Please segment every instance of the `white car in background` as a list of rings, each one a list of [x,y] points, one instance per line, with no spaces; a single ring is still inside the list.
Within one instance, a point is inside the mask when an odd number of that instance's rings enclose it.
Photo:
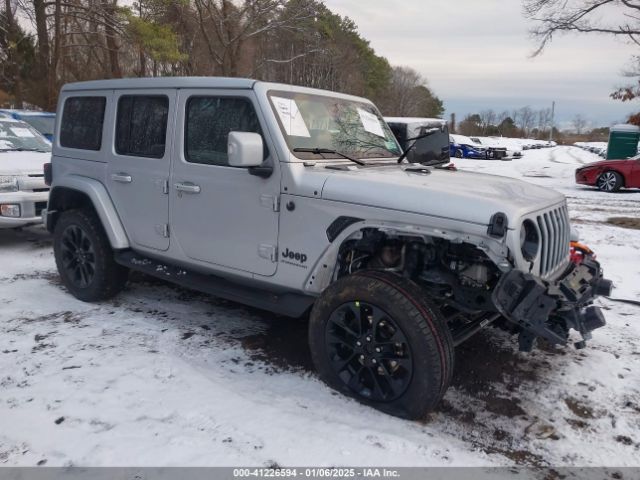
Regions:
[[[523,155],[523,149],[520,143],[513,139],[509,138],[505,138],[499,137],[501,138],[494,138],[494,140],[498,141],[507,148],[507,152],[508,156],[515,158],[521,158]]]
[[[482,144],[490,148],[503,150],[507,153],[504,158],[506,160],[522,157],[522,147],[512,139],[501,137],[473,137],[471,138],[478,141]]]
[[[46,209],[49,189],[44,182],[43,165],[51,160],[51,144],[35,129],[25,122],[9,118],[0,117],[0,229],[23,227],[32,224],[40,223],[42,210]]]

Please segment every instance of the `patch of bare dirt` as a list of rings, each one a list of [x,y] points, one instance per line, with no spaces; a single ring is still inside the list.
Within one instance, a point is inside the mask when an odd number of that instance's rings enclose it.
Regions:
[[[610,217],[605,223],[624,228],[640,230],[640,218],[634,217]]]
[[[496,330],[490,329],[471,338],[456,349],[456,361],[454,373],[451,385],[464,391],[476,398],[485,402],[485,407],[487,411],[510,418],[526,416],[526,412],[520,405],[520,398],[510,396],[509,392],[516,392],[523,381],[536,382],[540,373],[545,370],[545,364],[541,361],[504,346],[500,346],[492,341],[492,335],[496,335]]]
[[[565,403],[570,410],[578,417],[582,419],[593,419],[602,417],[604,413],[595,410],[581,401],[572,397],[565,398]]]
[[[310,372],[314,371],[308,344],[308,322],[304,319],[294,319],[274,316],[268,319],[268,326],[266,331],[262,333],[243,337],[240,342],[244,348],[248,350],[252,359],[270,364],[280,370],[292,370]]]

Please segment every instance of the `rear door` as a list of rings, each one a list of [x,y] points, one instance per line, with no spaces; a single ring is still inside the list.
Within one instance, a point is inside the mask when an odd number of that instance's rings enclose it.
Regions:
[[[132,243],[139,247],[158,250],[167,250],[169,246],[168,213],[169,209],[168,186],[171,152],[171,142],[174,126],[175,90],[150,90],[115,91],[114,95],[114,118],[107,180],[113,201]]]

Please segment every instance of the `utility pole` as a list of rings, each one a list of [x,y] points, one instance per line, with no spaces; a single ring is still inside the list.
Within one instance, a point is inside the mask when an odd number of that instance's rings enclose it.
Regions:
[[[552,102],[551,117],[551,121],[549,137],[549,142],[552,142],[553,140],[554,117],[555,113],[555,101]]]

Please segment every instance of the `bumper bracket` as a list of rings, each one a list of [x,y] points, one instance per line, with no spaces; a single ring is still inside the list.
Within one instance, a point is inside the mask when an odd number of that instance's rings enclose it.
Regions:
[[[533,347],[536,338],[541,337],[553,344],[566,344],[569,337],[569,330],[574,329],[582,335],[582,341],[576,343],[576,347],[583,347],[585,341],[591,338],[590,332],[607,324],[599,307],[591,305],[596,297],[601,295],[608,296],[611,292],[612,282],[603,278],[599,263],[591,258],[587,258],[579,265],[571,264],[560,278],[552,282],[545,281],[533,275],[517,270],[510,271],[501,278],[492,295],[493,302],[497,310],[508,320],[521,327],[519,342],[521,351],[530,351]]]

